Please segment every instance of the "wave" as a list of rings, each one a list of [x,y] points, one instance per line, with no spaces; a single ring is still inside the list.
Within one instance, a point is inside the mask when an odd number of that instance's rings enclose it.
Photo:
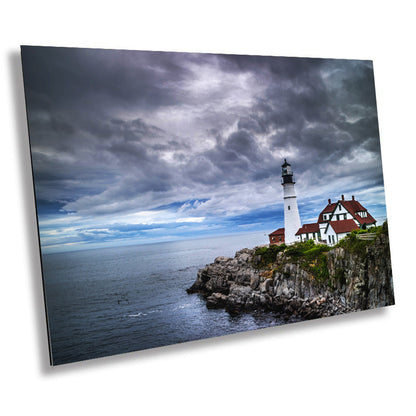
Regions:
[[[148,313],[140,312],[136,314],[128,314],[127,317],[135,317],[146,316],[147,314]]]
[[[161,310],[159,309],[153,309],[155,310],[150,310],[146,312],[139,312],[135,314],[131,314],[125,315],[128,317],[134,317],[147,316],[147,315],[159,312],[161,312]]]
[[[144,312],[139,312],[135,314],[131,314],[125,315],[128,317],[135,318],[143,316],[146,316],[150,314],[161,312],[164,310],[162,309],[154,309]],[[179,305],[168,309],[171,311],[175,311],[187,308],[192,306],[194,304],[190,303],[186,303],[186,304]]]

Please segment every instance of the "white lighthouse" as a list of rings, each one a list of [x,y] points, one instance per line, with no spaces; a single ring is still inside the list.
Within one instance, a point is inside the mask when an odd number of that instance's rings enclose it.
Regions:
[[[296,195],[295,190],[295,182],[292,171],[291,166],[286,160],[282,166],[282,184],[284,192],[284,214],[285,236],[285,243],[288,244],[292,243],[296,241],[296,237],[295,235],[301,227],[301,223],[298,208]]]

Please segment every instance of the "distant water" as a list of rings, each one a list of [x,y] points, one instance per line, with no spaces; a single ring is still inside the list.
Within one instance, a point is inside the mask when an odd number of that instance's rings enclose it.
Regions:
[[[187,295],[186,290],[196,279],[197,271],[221,255],[232,257],[240,249],[267,243],[263,233],[252,233],[203,239],[49,254],[43,256],[44,277],[53,361],[54,365],[116,354],[261,328],[283,323],[271,314],[244,314],[233,318],[223,310],[208,310],[201,295]]]

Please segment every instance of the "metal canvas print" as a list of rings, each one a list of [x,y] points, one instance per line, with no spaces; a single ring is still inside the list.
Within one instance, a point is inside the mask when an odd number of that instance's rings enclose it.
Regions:
[[[372,61],[363,60],[326,59],[23,46],[21,52],[38,225],[51,364],[61,364],[375,308],[394,304],[394,296]]]

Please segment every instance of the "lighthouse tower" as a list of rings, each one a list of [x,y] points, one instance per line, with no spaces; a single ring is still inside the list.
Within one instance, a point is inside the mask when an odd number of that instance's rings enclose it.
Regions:
[[[284,192],[284,213],[285,235],[285,243],[288,244],[295,242],[296,238],[295,234],[301,227],[301,223],[297,204],[297,200],[295,190],[295,182],[292,171],[291,166],[286,160],[282,166],[282,184]]]

